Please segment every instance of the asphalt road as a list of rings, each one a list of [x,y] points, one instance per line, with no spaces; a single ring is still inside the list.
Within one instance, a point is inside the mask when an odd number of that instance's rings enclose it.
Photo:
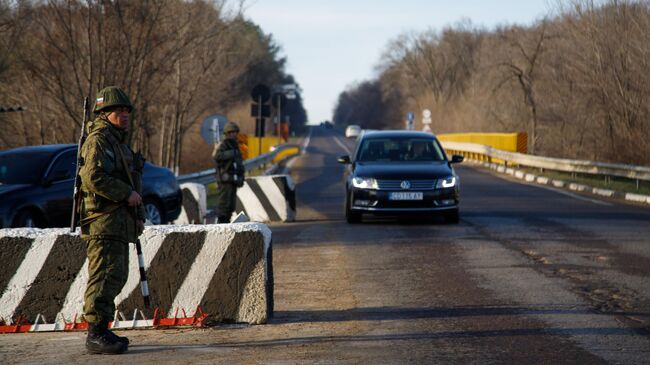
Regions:
[[[305,154],[293,163],[291,172],[298,185],[298,220],[294,223],[272,225],[274,247],[275,317],[269,324],[258,326],[222,326],[206,329],[124,331],[131,339],[130,353],[117,357],[91,357],[83,353],[83,333],[59,333],[0,336],[0,362],[65,363],[241,363],[294,364],[298,363],[413,364],[644,364],[650,363],[650,284],[650,209],[521,183],[470,165],[457,167],[461,180],[461,222],[457,226],[430,219],[369,219],[357,226],[344,223],[342,165],[336,164],[336,157],[353,149],[353,143],[335,130],[315,127]]]

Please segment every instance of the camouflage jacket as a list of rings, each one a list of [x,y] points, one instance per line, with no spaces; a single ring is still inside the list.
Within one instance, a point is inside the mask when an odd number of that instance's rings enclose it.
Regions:
[[[216,146],[212,156],[217,164],[216,173],[217,182],[222,183],[233,183],[238,186],[243,186],[245,171],[242,157],[237,140],[225,138]]]
[[[136,219],[145,220],[145,212],[142,206],[135,208],[128,206],[127,200],[133,189],[122,160],[122,154],[127,165],[137,192],[141,194],[141,178],[144,165],[144,160],[139,153],[134,153],[126,143],[128,132],[117,129],[105,119],[98,117],[87,126],[88,136],[82,148],[81,153],[83,164],[80,170],[82,202],[81,211],[81,232],[83,238],[103,238],[114,239],[127,242],[134,242],[141,232],[137,231]]]

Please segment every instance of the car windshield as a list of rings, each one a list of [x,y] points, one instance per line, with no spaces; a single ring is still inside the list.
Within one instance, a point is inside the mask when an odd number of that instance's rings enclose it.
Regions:
[[[431,162],[434,161],[444,161],[444,155],[440,148],[438,143],[434,143],[434,140],[423,138],[407,138],[377,138],[367,139],[363,141],[360,147],[357,161],[362,162],[400,162],[423,161]]]
[[[43,171],[46,167],[53,153],[44,151],[32,151],[26,152],[23,151],[19,152],[9,152],[0,154],[0,184],[34,184],[41,178]]]

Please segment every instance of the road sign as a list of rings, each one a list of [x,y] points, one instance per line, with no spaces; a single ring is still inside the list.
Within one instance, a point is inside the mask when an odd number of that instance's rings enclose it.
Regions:
[[[261,117],[270,117],[271,113],[271,110],[270,105],[266,104],[262,104],[261,113]],[[259,117],[259,112],[258,107],[259,109],[259,104],[255,103],[251,103],[251,117],[255,117],[255,118]]]
[[[409,121],[413,121],[415,117],[414,113],[412,112],[408,112],[407,115],[407,120]]]
[[[430,118],[431,116],[431,111],[429,109],[425,109],[422,111],[422,115],[424,119]]]
[[[212,145],[219,142],[219,138],[223,132],[223,128],[228,121],[227,117],[223,115],[218,114],[214,114],[209,116],[204,119],[202,123],[200,132],[203,139],[208,145]]]
[[[258,84],[252,89],[251,94],[252,100],[256,103],[260,102],[264,103],[269,100],[270,96],[270,90],[266,85],[262,84]]]

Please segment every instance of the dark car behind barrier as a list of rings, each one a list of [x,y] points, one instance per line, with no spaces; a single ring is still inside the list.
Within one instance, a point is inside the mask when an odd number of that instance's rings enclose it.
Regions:
[[[346,165],[346,189],[345,210],[346,218],[349,223],[361,222],[363,214],[388,215],[411,214],[415,215],[430,214],[440,214],[448,223],[459,223],[459,178],[452,167],[452,163],[462,162],[463,157],[455,155],[449,160],[436,137],[429,133],[410,131],[367,131],[360,136],[353,156],[341,156],[337,161]]]
[[[50,145],[22,147],[0,152],[0,228],[13,227],[66,227],[70,225],[77,146],[73,144]],[[146,162],[143,174],[143,199],[148,220],[155,224],[163,224],[175,220],[180,213],[182,204],[182,193],[174,174],[168,169]]]

